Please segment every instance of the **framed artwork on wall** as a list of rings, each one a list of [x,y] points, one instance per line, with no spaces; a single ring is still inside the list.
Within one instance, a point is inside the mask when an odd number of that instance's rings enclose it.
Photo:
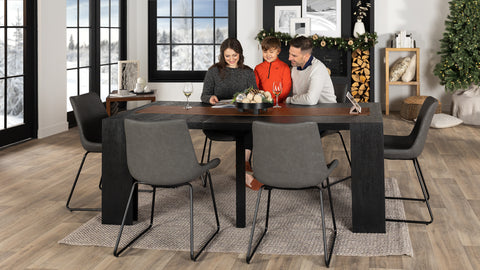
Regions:
[[[275,6],[275,27],[274,31],[276,32],[289,33],[290,29],[290,19],[293,18],[297,18],[301,17],[301,6]]]
[[[311,31],[311,22],[310,18],[291,18],[290,21],[290,35],[293,37],[298,35],[301,36],[309,36]]]
[[[311,18],[311,33],[316,34],[320,36],[335,37],[341,37],[341,0],[302,0],[302,13],[304,18]]]
[[[125,60],[123,61],[118,61],[118,86],[119,90],[134,90],[137,80],[139,72],[139,61],[133,60]]]

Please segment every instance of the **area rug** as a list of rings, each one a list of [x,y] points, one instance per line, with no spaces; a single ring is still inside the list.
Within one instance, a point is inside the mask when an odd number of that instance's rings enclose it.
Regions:
[[[294,191],[272,190],[272,197],[268,232],[256,253],[269,254],[300,255],[323,255],[323,248],[320,205],[318,191],[312,190]],[[350,180],[332,187],[332,196],[338,232],[334,254],[348,256],[371,256],[404,255],[414,256],[407,225],[403,223],[386,222],[386,234],[352,233]],[[133,245],[133,248],[189,251],[189,209],[188,188],[182,187],[175,189],[158,189],[157,193],[154,224],[153,228]],[[235,228],[235,181],[233,176],[212,175],[213,183],[220,220],[221,231],[207,248],[206,252],[246,253],[252,223],[257,192],[247,189],[246,197],[247,201],[246,228]],[[58,243],[73,245],[114,247],[120,225],[103,225],[100,214],[81,226]],[[191,183],[194,188],[194,213],[195,247],[199,247],[215,229],[215,219],[209,189],[202,187],[199,179]],[[139,193],[139,221],[133,225],[126,227],[122,237],[121,246],[149,224],[151,193]],[[388,200],[386,206],[386,217],[406,218],[402,202],[395,200]],[[267,192],[263,191],[255,238],[259,236],[264,227]],[[397,180],[390,178],[385,183],[387,196],[400,196]],[[327,192],[324,190],[327,236],[332,236],[332,224]]]

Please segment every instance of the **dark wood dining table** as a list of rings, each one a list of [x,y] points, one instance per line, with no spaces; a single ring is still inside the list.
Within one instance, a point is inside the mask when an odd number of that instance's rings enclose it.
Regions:
[[[245,197],[245,172],[244,153],[245,149],[244,138],[250,132],[253,121],[262,121],[280,123],[317,122],[320,130],[350,130],[351,159],[352,224],[352,231],[360,233],[385,233],[384,165],[383,152],[383,122],[381,108],[379,103],[368,103],[362,104],[362,114],[354,115],[349,113],[350,108],[349,104],[320,104],[312,106],[304,106],[287,104],[278,109],[270,108],[257,114],[250,111],[241,112],[234,108],[213,108],[208,105],[200,103],[191,103],[193,108],[189,110],[184,109],[184,102],[157,101],[138,108],[103,120],[102,181],[102,224],[120,224],[133,180],[128,171],[126,157],[124,127],[124,118],[148,121],[158,121],[172,119],[185,119],[190,129],[207,129],[228,132],[235,135],[236,141],[236,227],[245,227],[246,206]],[[137,218],[138,198],[127,214],[126,224],[132,224]]]

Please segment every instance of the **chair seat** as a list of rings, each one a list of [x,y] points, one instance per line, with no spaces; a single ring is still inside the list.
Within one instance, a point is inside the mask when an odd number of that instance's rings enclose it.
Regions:
[[[100,141],[99,143],[95,142],[88,141],[84,140],[86,141],[82,141],[83,146],[85,150],[90,152],[101,153],[102,151],[102,144]]]
[[[203,131],[207,138],[214,141],[235,141],[235,135],[232,133],[227,132],[223,131],[211,130],[206,130],[204,129]]]
[[[407,136],[384,135],[384,159],[401,160],[410,160],[415,158],[420,155],[422,149],[418,147],[414,147],[414,142],[411,137]]]

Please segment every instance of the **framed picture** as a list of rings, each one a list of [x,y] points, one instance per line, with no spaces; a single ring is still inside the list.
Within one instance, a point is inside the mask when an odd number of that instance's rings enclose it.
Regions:
[[[290,19],[292,18],[296,18],[301,17],[301,6],[275,6],[275,27],[274,31],[276,32],[289,33],[290,27]]]
[[[309,36],[311,31],[311,22],[310,18],[291,18],[290,21],[290,35],[293,37],[297,35],[304,36]]]
[[[302,0],[302,8],[303,18],[311,18],[311,33],[316,34],[320,36],[335,37],[341,37],[341,0]]]
[[[135,87],[137,80],[139,72],[139,61],[131,60],[127,60],[123,61],[118,61],[118,86],[119,90],[133,90]]]

